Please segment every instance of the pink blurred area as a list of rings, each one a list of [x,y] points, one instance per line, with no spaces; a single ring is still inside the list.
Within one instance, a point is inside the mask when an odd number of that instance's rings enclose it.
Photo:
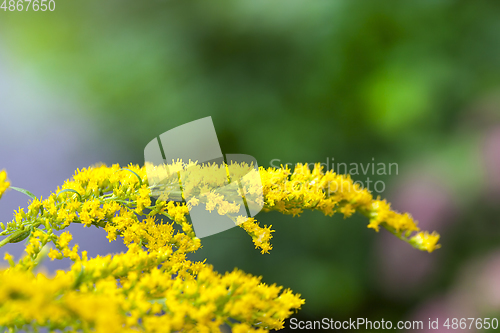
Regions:
[[[487,193],[490,202],[498,202],[500,198],[500,125],[497,125],[489,130],[486,134],[484,139],[484,143],[482,151],[484,159],[484,168],[486,173],[487,183]]]
[[[430,255],[426,252],[417,251],[385,231],[377,241],[377,250],[381,274],[380,278],[385,290],[393,296],[402,297],[413,294],[404,291],[415,291],[431,277],[439,262],[439,250]],[[396,195],[391,199],[393,208],[400,212],[410,212],[422,230],[435,230],[442,235],[452,222],[457,210],[450,192],[439,178],[428,175],[416,175],[402,181],[395,190]]]
[[[453,279],[452,287],[424,300],[407,317],[411,320],[423,320],[425,329],[418,332],[449,332],[442,324],[449,318],[478,318],[500,313],[500,249],[492,252],[480,254],[464,263]],[[445,178],[425,172],[418,172],[399,181],[390,199],[394,209],[411,213],[423,230],[436,230],[442,235],[441,242],[446,247],[448,230],[450,231],[458,217],[472,207],[461,204],[457,193],[452,192],[450,185]],[[431,282],[437,271],[444,268],[448,263],[442,261],[439,250],[432,254],[414,251],[388,233],[384,233],[377,241],[376,251],[380,273],[380,285],[384,292],[395,298],[403,298],[417,294],[422,287]],[[466,198],[472,202],[482,201],[497,208],[500,197],[500,122],[492,121],[479,127],[478,144],[474,147],[482,170],[484,179],[481,183],[476,198],[472,195]],[[429,328],[428,323],[435,320],[439,321],[439,329]],[[480,331],[474,328],[455,331],[471,332]],[[422,168],[427,171],[433,168]]]
[[[412,320],[421,320],[427,323],[430,319],[434,322],[437,318],[440,324],[438,330],[429,329],[428,325],[424,325],[424,332],[447,332],[451,330],[443,326],[447,319],[459,318],[457,319],[465,318],[467,323],[467,328],[454,330],[464,332],[476,332],[481,330],[477,329],[475,320],[470,326],[471,321],[467,318],[480,318],[482,322],[486,318],[493,319],[496,314],[500,313],[500,251],[496,251],[487,255],[471,259],[466,263],[457,276],[454,284],[447,293],[428,300],[422,303],[409,317]]]

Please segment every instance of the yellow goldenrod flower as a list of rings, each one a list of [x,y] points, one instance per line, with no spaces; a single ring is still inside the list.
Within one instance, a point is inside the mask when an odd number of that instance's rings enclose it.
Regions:
[[[1,170],[0,173],[0,198],[1,198],[3,194],[10,185],[10,182],[8,181],[6,172],[3,170]]]
[[[242,180],[238,191],[219,190],[232,177],[238,179],[247,174],[249,166],[242,164],[220,174],[216,165],[202,166],[192,162],[184,164],[177,160],[170,169],[176,173],[188,169],[198,171],[184,174],[182,181],[184,193],[174,191],[159,198],[190,199],[187,204],[159,199],[153,204],[150,198],[152,189],[146,176],[146,168],[133,165],[123,169],[116,165],[109,167],[102,165],[80,170],[47,198],[32,200],[26,212],[21,207],[0,234],[6,237],[0,242],[0,246],[28,237],[25,256],[16,263],[11,255],[4,255],[11,267],[0,271],[0,327],[10,329],[48,327],[52,330],[62,330],[106,332],[175,332],[179,331],[218,332],[223,323],[231,324],[233,332],[265,332],[283,327],[284,320],[305,303],[299,295],[281,287],[262,283],[260,278],[237,270],[221,275],[206,263],[187,260],[186,254],[200,248],[201,244],[187,218],[190,207],[201,206],[220,215],[228,215],[251,236],[255,246],[264,254],[271,250],[272,226],[261,227],[255,219],[238,215],[241,207],[235,200],[234,195],[244,196],[248,203],[262,206],[264,211],[274,210],[285,214],[300,215],[305,209],[318,210],[329,216],[339,211],[347,218],[357,211],[369,219],[368,227],[377,231],[382,227],[419,249],[431,252],[438,248],[439,234],[422,232],[410,215],[394,212],[387,201],[372,197],[371,193],[353,182],[349,176],[322,171],[318,163],[311,171],[307,165],[297,165],[293,172],[289,169],[261,168],[248,178],[260,177],[262,187],[257,188],[253,179]],[[79,223],[86,227],[93,225],[104,229],[110,242],[122,237],[128,249],[125,253],[89,258],[86,251],[79,252],[79,244],[71,244],[73,236],[67,231],[58,233],[72,223]],[[51,260],[69,258],[73,263],[69,270],[59,271],[52,277],[31,273],[46,252]],[[0,196],[9,185],[3,170],[0,174]],[[157,215],[168,217],[172,222],[157,223]],[[50,242],[55,248],[48,250]]]

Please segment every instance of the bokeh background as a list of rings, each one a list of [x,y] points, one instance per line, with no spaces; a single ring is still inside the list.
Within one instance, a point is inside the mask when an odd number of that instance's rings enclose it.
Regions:
[[[254,156],[261,166],[295,162],[398,163],[397,175],[369,175],[372,180],[382,180],[386,186],[381,196],[390,200],[396,210],[410,212],[424,229],[440,231],[442,248],[431,254],[419,252],[383,231],[378,233],[366,228],[367,220],[359,215],[345,220],[341,216],[325,217],[318,212],[306,212],[300,218],[271,213],[257,215],[259,221],[275,228],[272,254],[262,256],[242,229],[237,228],[203,239],[203,248],[194,258],[205,258],[221,272],[237,267],[302,294],[307,302],[295,316],[301,320],[364,318],[372,320],[423,320],[427,329],[428,318],[500,317],[500,3],[493,1],[306,1],[284,0],[203,1],[57,0],[55,12],[0,12],[0,169],[6,169],[13,184],[45,197],[78,169],[98,163],[144,164],[143,149],[150,140],[169,129],[206,116],[213,119],[223,153],[242,153]],[[72,226],[77,242],[92,255],[123,251],[121,243],[108,243],[102,230]],[[27,197],[10,190],[0,202],[0,221],[10,221],[14,208],[26,207]],[[0,249],[21,256],[23,243]],[[46,262],[47,271],[67,266],[68,262]],[[353,175],[354,179],[365,181],[366,175]]]

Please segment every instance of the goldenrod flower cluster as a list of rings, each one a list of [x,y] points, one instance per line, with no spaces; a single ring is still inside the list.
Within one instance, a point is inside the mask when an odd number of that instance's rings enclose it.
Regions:
[[[297,164],[293,172],[288,167],[278,169],[274,168],[260,169],[265,200],[264,211],[275,210],[285,214],[300,215],[304,209],[319,210],[329,217],[336,212],[341,212],[346,218],[357,212],[369,217],[368,227],[379,231],[380,225],[418,249],[431,252],[440,247],[437,243],[440,236],[436,233],[421,232],[416,223],[408,213],[401,214],[391,210],[389,203],[379,198],[374,198],[370,192],[351,179],[349,175],[341,175],[331,171],[323,172],[320,163],[316,163],[312,171],[307,164]]]
[[[144,331],[149,332],[219,332],[221,325],[228,324],[236,332],[262,332],[283,327],[283,321],[304,303],[300,296],[275,285],[265,285],[260,279],[237,270],[223,275],[214,272],[211,266],[203,262],[194,262],[187,259],[186,254],[197,250],[201,245],[186,217],[189,211],[185,204],[161,201],[151,202],[145,169],[130,165],[126,170],[116,165],[111,167],[101,166],[77,171],[73,178],[46,199],[33,199],[28,208],[15,212],[13,221],[2,227],[2,245],[27,239],[26,256],[16,263],[10,255],[5,256],[11,267],[0,272],[0,327],[15,329],[29,329],[42,326],[54,330],[110,332]],[[72,223],[81,223],[84,227],[95,226],[105,228],[110,242],[121,236],[129,249],[126,253],[88,258],[87,251],[80,251],[77,244],[71,245],[72,235],[63,229]],[[42,274],[33,275],[33,271],[46,251],[51,259],[70,258],[74,263],[68,271],[59,271],[51,279]],[[163,215],[171,221],[163,223],[156,218]],[[47,249],[50,242],[52,249]]]
[[[26,240],[26,255],[16,262],[12,256],[5,255],[10,267],[0,271],[0,328],[31,330],[43,326],[51,330],[95,332],[220,332],[221,325],[230,325],[233,332],[265,332],[283,327],[284,320],[305,302],[300,296],[278,286],[261,283],[261,278],[248,275],[238,270],[221,275],[206,263],[188,260],[186,255],[199,249],[201,244],[188,220],[189,207],[201,205],[222,215],[228,215],[251,236],[256,246],[264,253],[271,249],[271,226],[260,227],[255,219],[237,215],[240,209],[231,199],[234,192],[216,191],[229,178],[245,174],[251,166],[243,165],[222,177],[213,166],[199,166],[194,163],[190,165],[206,172],[183,173],[181,193],[170,191],[154,202],[150,198],[157,186],[148,182],[146,168],[131,165],[124,169],[116,165],[109,167],[103,165],[80,170],[46,199],[33,198],[27,209],[20,208],[7,225],[1,224],[0,245]],[[298,164],[293,173],[288,169],[260,169],[253,177],[260,177],[263,186],[255,188],[253,180],[242,181],[237,194],[246,196],[248,204],[261,205],[266,211],[276,210],[286,214],[298,215],[305,209],[317,209],[328,215],[338,211],[349,217],[355,210],[369,217],[371,228],[384,227],[416,247],[430,252],[436,248],[439,235],[420,232],[410,215],[394,213],[385,201],[373,199],[370,193],[355,186],[349,177],[322,171],[318,164],[312,171],[306,166]],[[122,237],[129,250],[125,253],[89,258],[86,251],[80,251],[78,244],[72,244],[72,235],[64,229],[72,223],[79,223],[86,227],[95,226],[105,229],[110,242]],[[54,259],[69,258],[73,263],[69,270],[59,271],[53,277],[32,273],[44,256]],[[8,185],[5,172],[0,172],[0,195]],[[189,192],[198,191],[187,203],[169,200],[176,196],[184,200]],[[177,172],[187,165],[177,164]],[[410,237],[411,232],[419,232],[416,236]],[[162,216],[168,218],[167,222],[160,220]],[[351,186],[349,191],[341,185]]]

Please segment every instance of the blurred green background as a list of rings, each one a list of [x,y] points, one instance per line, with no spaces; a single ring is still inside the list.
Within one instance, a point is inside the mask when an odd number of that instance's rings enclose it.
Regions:
[[[368,175],[373,180],[382,180],[386,186],[381,196],[390,200],[395,209],[411,213],[424,229],[440,231],[442,248],[431,254],[418,252],[382,231],[378,234],[366,228],[367,220],[359,215],[345,220],[341,216],[325,217],[318,212],[306,212],[300,218],[271,213],[256,216],[262,224],[272,224],[275,230],[272,254],[262,255],[254,249],[250,239],[239,227],[202,240],[204,246],[194,258],[205,258],[221,272],[237,267],[302,294],[307,304],[294,316],[302,320],[365,318],[372,320],[423,320],[426,329],[429,318],[500,317],[500,29],[500,3],[495,1],[297,1],[293,0],[193,1],[68,1],[56,0],[55,12],[0,12],[0,79],[4,92],[0,101],[0,148],[15,147],[19,139],[7,129],[16,126],[18,137],[59,135],[64,129],[57,119],[78,120],[74,125],[88,144],[82,149],[76,139],[70,153],[49,157],[59,144],[42,144],[34,138],[29,144],[39,153],[46,177],[64,160],[72,159],[84,149],[89,157],[70,164],[76,168],[94,164],[96,155],[105,163],[144,163],[143,149],[149,141],[169,129],[206,116],[212,116],[223,153],[242,153],[254,156],[261,166],[299,162],[398,163],[398,175]],[[18,98],[31,100],[28,114],[37,116],[17,119],[18,99],[7,103],[5,89],[18,90],[10,78],[28,81],[56,101],[70,101],[54,113],[50,107],[37,110],[38,99],[16,90]],[[15,161],[25,166],[25,173],[41,172],[29,156],[20,154]],[[53,189],[72,173],[59,172]],[[72,138],[71,130],[56,141]],[[353,175],[354,179],[365,181],[367,175]],[[5,152],[0,168],[8,167]]]

